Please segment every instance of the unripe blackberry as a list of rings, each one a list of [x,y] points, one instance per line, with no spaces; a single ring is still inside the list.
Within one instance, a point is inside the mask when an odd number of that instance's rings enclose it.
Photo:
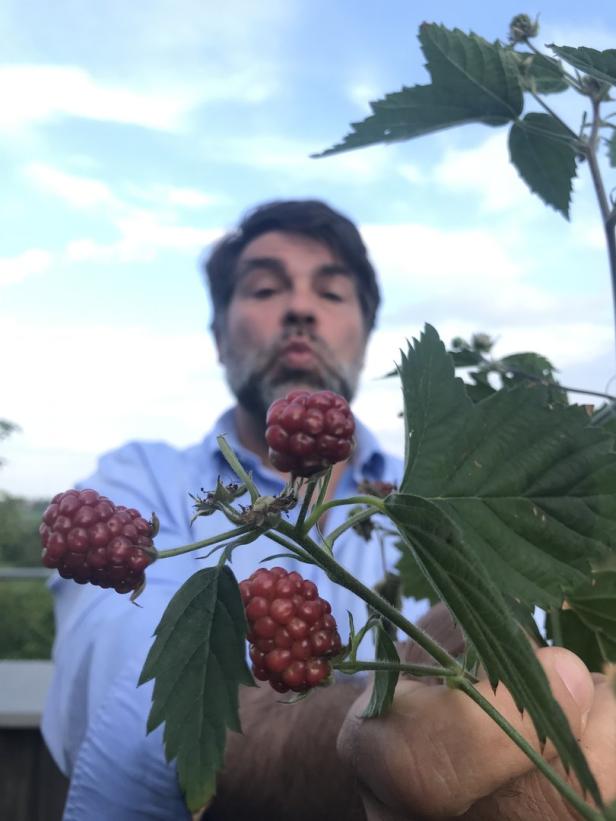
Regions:
[[[269,408],[266,419],[266,431],[265,436],[269,449],[269,457],[272,464],[279,470],[303,477],[309,477],[326,469],[331,465],[348,458],[352,451],[355,426],[353,415],[347,402],[343,397],[331,391],[310,392],[303,390],[293,390],[284,398],[275,401]]]
[[[331,673],[330,659],[341,651],[341,641],[329,603],[319,597],[317,586],[295,571],[289,572],[279,567],[269,569],[261,568],[239,584],[249,628],[248,636],[253,673],[256,679],[268,682],[278,692],[304,692],[311,688],[324,683]]]
[[[135,509],[118,506],[92,489],[67,491],[56,495],[45,511],[39,529],[42,545],[42,563],[49,568],[56,568],[62,577],[73,579],[82,585],[88,582],[103,588],[113,587],[119,594],[139,589],[145,581],[144,570],[155,558],[152,537],[152,525]]]

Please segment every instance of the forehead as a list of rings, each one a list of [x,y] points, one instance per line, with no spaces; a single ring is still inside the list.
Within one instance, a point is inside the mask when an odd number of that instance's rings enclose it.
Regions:
[[[260,259],[274,259],[282,263],[287,270],[318,270],[326,266],[338,266],[343,267],[343,263],[339,256],[324,242],[301,234],[276,231],[270,231],[260,235],[247,244],[238,258],[237,267],[239,271],[245,263]]]

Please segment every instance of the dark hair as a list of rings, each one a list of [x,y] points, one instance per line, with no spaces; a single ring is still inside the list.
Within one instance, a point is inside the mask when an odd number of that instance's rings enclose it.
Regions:
[[[235,285],[235,272],[237,261],[245,247],[258,236],[269,231],[278,231],[301,234],[324,243],[343,260],[356,278],[357,290],[366,328],[370,330],[374,327],[377,310],[380,302],[380,294],[375,271],[368,257],[366,248],[356,227],[350,220],[320,200],[294,200],[290,201],[275,201],[263,204],[245,214],[237,229],[227,234],[216,244],[204,266],[214,311],[213,328],[219,328],[226,310],[232,298]]]

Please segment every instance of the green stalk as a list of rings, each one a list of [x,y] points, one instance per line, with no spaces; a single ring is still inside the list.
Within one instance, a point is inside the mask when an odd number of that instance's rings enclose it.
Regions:
[[[249,475],[245,470],[234,452],[225,439],[223,435],[217,437],[218,445],[226,461],[232,469],[245,485],[250,495],[253,504],[260,495],[256,486]]]
[[[392,671],[409,674],[418,677],[457,678],[459,674],[448,668],[437,666],[421,664],[413,664],[398,662],[377,661],[368,662],[360,662],[344,661],[337,663],[333,663],[333,667],[337,670],[343,673],[352,673],[366,671]]]
[[[422,647],[437,662],[459,675],[464,675],[464,670],[457,660],[421,629],[404,617],[402,613],[372,589],[366,586],[358,580],[307,535],[298,535],[293,525],[282,521],[275,527],[278,532],[298,542],[303,549],[323,568],[334,581],[354,593]],[[363,496],[344,501],[358,501],[365,504],[365,499],[378,501],[381,508],[382,500]]]
[[[313,479],[308,481],[301,509],[296,522],[296,526],[300,532],[302,531],[305,518],[309,508],[316,487],[317,481]]]
[[[171,549],[157,552],[156,559],[164,559],[179,555],[212,545],[224,541],[232,539],[245,534],[254,529],[252,526],[244,525],[233,529],[201,541]]]
[[[369,505],[376,509],[372,512],[382,513],[386,515],[385,507],[382,499],[369,495],[360,495],[342,499],[334,499],[314,507],[311,514],[305,522],[303,531],[307,534],[323,515],[326,511],[337,506],[356,504],[360,504]]]
[[[372,509],[365,509],[352,515],[343,523],[331,532],[327,537],[328,542],[333,548],[333,545],[339,536],[354,525],[368,518],[373,515],[375,511]]]
[[[593,809],[554,769],[507,720],[468,680],[460,678],[451,684],[466,694],[495,722],[524,753],[561,794],[579,813],[583,818],[589,821],[599,821],[604,818],[603,814]]]

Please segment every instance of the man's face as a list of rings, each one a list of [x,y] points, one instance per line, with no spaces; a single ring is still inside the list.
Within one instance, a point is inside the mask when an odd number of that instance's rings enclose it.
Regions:
[[[367,336],[353,274],[326,244],[302,235],[271,231],[256,238],[245,247],[238,260],[234,293],[226,313],[224,324],[217,334],[220,361],[226,368],[227,381],[240,404],[254,416],[263,419],[271,402],[297,387],[334,390],[349,400],[354,396],[363,362]]]

